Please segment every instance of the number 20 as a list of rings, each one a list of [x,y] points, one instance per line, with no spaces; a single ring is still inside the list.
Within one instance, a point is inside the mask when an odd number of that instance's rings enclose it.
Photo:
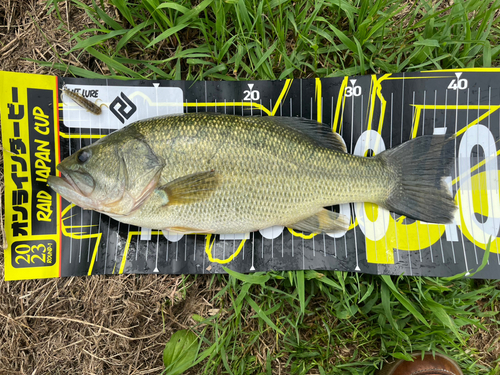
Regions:
[[[20,265],[19,261],[22,260],[29,264],[33,263],[34,265],[36,258],[43,262],[41,263],[46,263],[46,247],[42,244],[38,245],[34,245],[30,248],[27,244],[21,244],[16,250],[17,253],[22,255],[16,256],[15,260],[16,264]],[[33,255],[27,253],[31,252],[36,252],[42,252],[41,256],[37,254]],[[25,250],[20,250],[21,247],[25,248]]]
[[[242,92],[246,95],[243,100],[249,100],[256,101],[260,99],[260,93],[258,90],[254,90],[250,91],[251,90],[246,90]]]

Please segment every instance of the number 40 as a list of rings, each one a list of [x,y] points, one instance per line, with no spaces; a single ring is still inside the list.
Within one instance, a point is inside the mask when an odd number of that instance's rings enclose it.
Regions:
[[[463,90],[467,88],[468,87],[468,83],[467,79],[464,78],[460,79],[460,77],[462,73],[455,73],[455,74],[457,78],[452,80],[448,86],[448,89],[455,90]]]

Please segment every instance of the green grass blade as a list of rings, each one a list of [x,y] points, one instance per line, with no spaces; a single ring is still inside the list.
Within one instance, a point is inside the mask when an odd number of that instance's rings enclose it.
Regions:
[[[266,283],[268,281],[270,277],[268,274],[259,272],[261,273],[247,274],[249,275],[239,273],[230,269],[226,267],[223,267],[224,271],[236,279],[250,284],[257,284],[262,285]]]
[[[118,62],[114,59],[98,51],[91,47],[88,47],[86,50],[95,57],[107,64],[111,69],[115,69],[123,74],[126,74],[133,78],[138,79],[144,79],[144,77]]]
[[[167,29],[167,30],[162,33],[151,41],[145,48],[149,48],[161,41],[167,38],[181,30],[187,27],[189,25],[186,23],[182,24],[180,24]]]
[[[105,22],[105,24],[116,30],[119,30],[124,29],[123,28],[120,23],[115,20],[112,18],[103,10],[95,3],[95,0],[92,0],[93,5],[94,9],[101,20]]]
[[[134,28],[136,26],[135,19],[130,9],[130,5],[127,0],[110,0],[110,1],[126,19]]]
[[[158,5],[156,9],[163,9],[167,8],[175,10],[182,13],[183,14],[185,14],[189,12],[189,10],[188,8],[176,3],[172,2],[166,2],[159,5]]]
[[[296,271],[296,281],[297,279],[296,286],[298,291],[300,307],[300,313],[305,314],[306,301],[305,300],[305,282],[304,271],[302,270],[300,271]]]
[[[432,39],[422,39],[415,42],[414,41],[414,45],[428,46],[431,47],[440,47],[440,44],[438,40]]]
[[[257,70],[259,69],[262,64],[268,60],[271,54],[275,51],[277,45],[276,41],[272,46],[267,49],[267,50],[258,61],[255,66],[254,68]]]
[[[425,319],[420,312],[416,310],[412,303],[398,291],[392,280],[390,276],[386,275],[382,275],[381,277],[384,282],[391,290],[393,294],[409,312],[425,325],[428,327],[430,327],[428,322]]]
[[[485,253],[484,253],[481,265],[479,266],[477,270],[469,275],[471,277],[473,276],[482,270],[488,264],[490,253],[492,237],[490,235],[490,237],[486,246]]]
[[[427,304],[432,310],[432,313],[440,320],[443,325],[451,330],[460,341],[463,344],[465,344],[461,334],[459,332],[455,323],[443,307],[442,305],[428,299]]]
[[[267,323],[271,328],[282,335],[284,335],[284,333],[269,319],[263,311],[255,302],[249,295],[245,296],[245,299],[247,302],[257,314],[257,316]]]
[[[203,0],[203,1],[187,12],[178,20],[178,23],[184,23],[190,21],[195,18],[213,2],[215,0]]]
[[[122,50],[126,45],[138,35],[140,38],[145,40],[146,39],[142,37],[140,33],[142,29],[152,26],[153,22],[152,20],[148,20],[148,21],[140,23],[140,24],[136,26],[132,29],[128,30],[119,41],[116,47],[115,54]]]
[[[487,40],[484,44],[483,51],[483,66],[486,67],[491,67],[492,55],[492,51],[490,43]]]
[[[206,79],[206,78],[211,76],[217,73],[223,73],[227,72],[227,66],[224,64],[220,64],[218,65],[213,67],[209,69],[202,75],[202,79]]]
[[[88,48],[104,42],[108,40],[124,34],[130,30],[121,29],[123,30],[118,30],[112,31],[106,34],[96,35],[80,41],[68,52],[70,53],[76,50]]]

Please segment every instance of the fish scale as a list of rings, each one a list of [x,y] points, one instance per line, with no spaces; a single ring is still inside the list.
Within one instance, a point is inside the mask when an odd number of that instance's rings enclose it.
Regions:
[[[351,202],[372,202],[410,217],[428,219],[430,215],[438,222],[449,220],[456,206],[442,181],[452,163],[445,137],[424,137],[370,158],[356,156],[346,153],[341,138],[313,121],[296,118],[246,117],[209,113],[164,116],[136,122],[83,149],[61,163],[60,168],[73,189],[68,193],[62,181],[50,180],[51,186],[62,195],[67,194],[78,204],[78,184],[93,179],[93,192],[81,198],[81,205],[103,212],[123,222],[149,228],[166,229],[179,232],[242,233],[279,225],[316,232],[346,229],[350,219],[324,209],[324,207]],[[436,203],[430,200],[428,209],[421,204],[416,208],[420,196],[408,197],[407,191],[414,191],[416,186],[422,186],[422,194],[436,196]],[[83,163],[77,160],[81,152],[92,155]],[[430,179],[418,168],[434,171]],[[408,159],[408,155],[420,155],[420,160]],[[110,196],[108,202],[93,197]],[[109,160],[114,153],[116,160]]]
[[[375,177],[384,175],[381,168],[365,168],[369,173],[363,182],[363,174],[359,173],[357,188],[352,189],[352,171],[342,170],[342,165],[349,165],[348,159],[354,157],[331,149],[321,148],[292,129],[283,129],[267,122],[262,118],[244,118],[220,115],[183,115],[184,121],[176,122],[176,116],[155,120],[146,129],[143,134],[155,153],[167,161],[160,179],[166,183],[184,175],[213,169],[223,176],[220,187],[208,199],[189,205],[182,205],[165,208],[158,200],[150,199],[143,208],[155,219],[148,225],[157,226],[158,222],[167,223],[166,227],[211,228],[223,228],[224,233],[237,233],[277,224],[290,225],[314,214],[324,206],[367,198],[367,191],[372,196],[378,192],[372,189]],[[180,136],[196,140],[196,146],[186,151],[186,142],[179,142]],[[157,126],[155,121],[172,131],[159,133],[152,130]],[[360,162],[375,164],[372,160],[361,159]],[[199,135],[198,126],[204,126],[205,130]],[[169,148],[169,139],[173,139],[173,148]],[[170,125],[162,124],[165,120],[170,121]]]

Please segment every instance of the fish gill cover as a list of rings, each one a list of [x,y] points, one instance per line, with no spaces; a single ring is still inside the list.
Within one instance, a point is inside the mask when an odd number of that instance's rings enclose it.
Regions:
[[[6,280],[101,274],[139,273],[194,274],[223,272],[223,266],[242,272],[315,269],[353,271],[376,274],[450,276],[461,273],[479,278],[500,278],[500,204],[497,142],[500,138],[500,69],[465,69],[460,70],[334,78],[275,81],[219,82],[90,80],[0,72],[0,105],[4,154],[6,235],[9,246],[5,253],[5,276]],[[47,186],[48,175],[59,175],[55,167],[65,157],[134,121],[158,115],[195,112],[215,112],[246,116],[298,116],[320,122],[342,136],[349,153],[362,156],[376,154],[419,136],[434,134],[454,135],[455,160],[447,184],[459,208],[453,224],[444,225],[431,224],[406,218],[369,203],[344,204],[328,208],[351,218],[348,230],[331,234],[312,234],[281,227],[274,227],[250,233],[223,235],[198,234],[184,235],[123,224],[99,212],[85,210],[64,200]],[[99,99],[105,104],[99,116],[87,111],[61,92],[64,87],[93,102]],[[479,273],[473,273],[482,265],[487,243],[492,240],[488,263]]]

